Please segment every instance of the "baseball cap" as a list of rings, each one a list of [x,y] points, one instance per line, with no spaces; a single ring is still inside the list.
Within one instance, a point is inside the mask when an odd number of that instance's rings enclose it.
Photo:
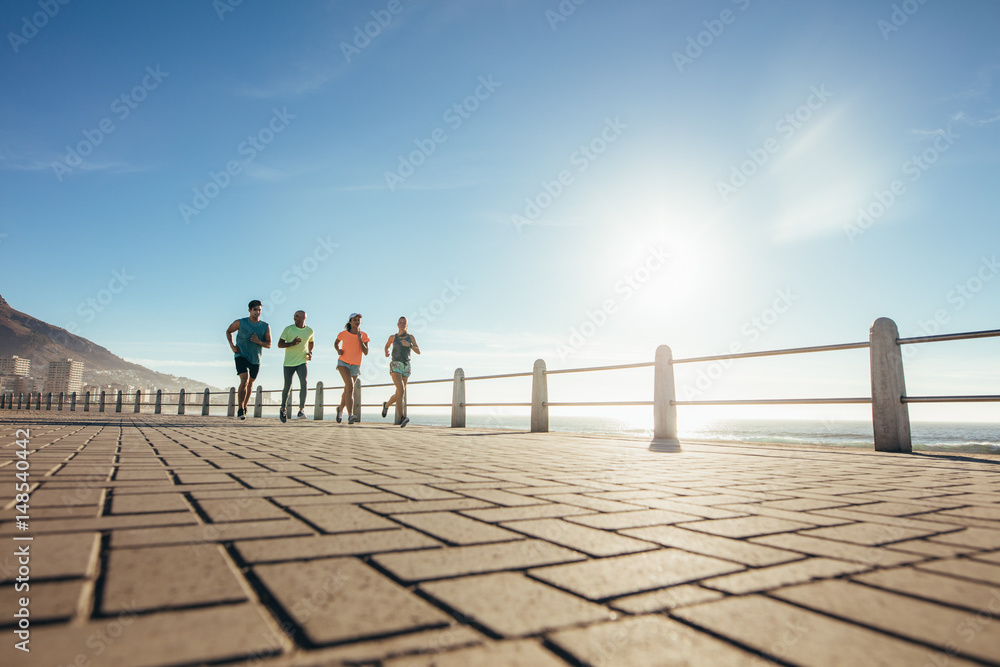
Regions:
[[[354,312],[350,315],[349,319],[353,319],[356,317],[362,316],[360,315],[362,314]]]

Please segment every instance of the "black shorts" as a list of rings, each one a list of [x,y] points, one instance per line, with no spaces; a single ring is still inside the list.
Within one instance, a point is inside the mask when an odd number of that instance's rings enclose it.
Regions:
[[[236,368],[238,376],[248,372],[251,379],[256,379],[261,364],[251,364],[244,356],[236,356],[235,361]]]

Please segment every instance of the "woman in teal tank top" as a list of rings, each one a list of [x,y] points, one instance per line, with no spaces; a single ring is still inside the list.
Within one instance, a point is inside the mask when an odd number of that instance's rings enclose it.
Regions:
[[[420,355],[420,350],[414,337],[407,330],[407,317],[400,317],[397,323],[399,333],[389,336],[384,349],[386,358],[391,356],[390,367],[390,375],[395,386],[395,394],[383,403],[382,418],[386,417],[390,406],[397,405],[397,409],[403,405],[403,398],[407,381],[411,373],[410,360],[410,350]],[[400,426],[405,427],[409,420],[405,413],[401,415]]]

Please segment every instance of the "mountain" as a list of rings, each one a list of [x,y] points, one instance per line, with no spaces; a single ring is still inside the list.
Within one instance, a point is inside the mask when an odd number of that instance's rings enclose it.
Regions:
[[[199,390],[210,385],[193,379],[160,373],[127,361],[115,355],[105,348],[60,327],[54,326],[12,308],[7,301],[0,295],[0,357],[9,357],[13,355],[31,360],[30,375],[35,378],[44,378],[48,364],[52,361],[67,358],[82,361],[84,365],[83,383],[98,384],[110,383],[130,385],[142,388],[150,386],[167,391],[188,390]]]

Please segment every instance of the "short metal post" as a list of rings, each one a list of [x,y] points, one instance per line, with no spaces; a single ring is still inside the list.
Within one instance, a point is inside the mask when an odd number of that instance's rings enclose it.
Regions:
[[[227,417],[234,417],[236,413],[236,391],[235,387],[230,387],[227,411]]]
[[[258,418],[262,417],[262,409],[263,405],[262,400],[262,387],[258,385],[256,392],[254,411],[254,417]]]
[[[116,394],[115,413],[122,413],[123,394],[122,390],[118,390]]]
[[[135,393],[134,406],[134,411],[133,409],[134,414],[139,414],[141,411],[141,390],[137,390]]]
[[[76,407],[77,396],[77,392],[72,392],[71,396],[70,397],[70,411],[75,411]]]
[[[58,399],[58,411],[62,411],[63,410],[64,400],[64,392],[59,392]]]
[[[209,388],[205,388],[203,396],[202,409],[202,416],[209,416],[210,404],[210,392]]]
[[[102,413],[105,411],[106,393],[104,390],[101,390],[99,398],[99,405],[98,412]]]
[[[83,412],[89,412],[90,404],[90,399],[91,391],[85,392],[83,408]]]
[[[314,404],[314,420],[324,420],[324,387],[321,381],[316,384]]]
[[[452,410],[451,415],[451,428],[464,428],[466,425],[466,417],[465,377],[463,368],[457,368],[454,373],[453,384]]]
[[[156,394],[154,406],[154,414],[161,414],[162,410],[162,389],[157,389]]]
[[[671,348],[666,345],[660,345],[656,350],[654,368],[654,427],[653,444],[660,445],[679,445],[677,429],[675,382]]]
[[[36,396],[36,407],[35,409],[39,411],[41,410],[41,392],[38,392]]]
[[[548,432],[548,420],[547,387],[546,366],[544,360],[539,359],[534,362],[532,382],[532,394],[530,432]]]
[[[46,399],[46,410],[51,411],[52,401],[52,392],[47,392]]]
[[[908,406],[901,400],[906,394],[901,350],[898,341],[898,327],[890,318],[877,318],[870,329],[870,352],[874,443],[876,451],[908,453],[912,451]]]
[[[179,396],[177,408],[177,415],[185,415],[185,391],[183,387],[179,391]]]
[[[361,408],[362,404],[361,397],[361,387],[362,385],[360,375],[354,381],[353,405],[354,415],[356,418],[356,422],[361,422]]]

